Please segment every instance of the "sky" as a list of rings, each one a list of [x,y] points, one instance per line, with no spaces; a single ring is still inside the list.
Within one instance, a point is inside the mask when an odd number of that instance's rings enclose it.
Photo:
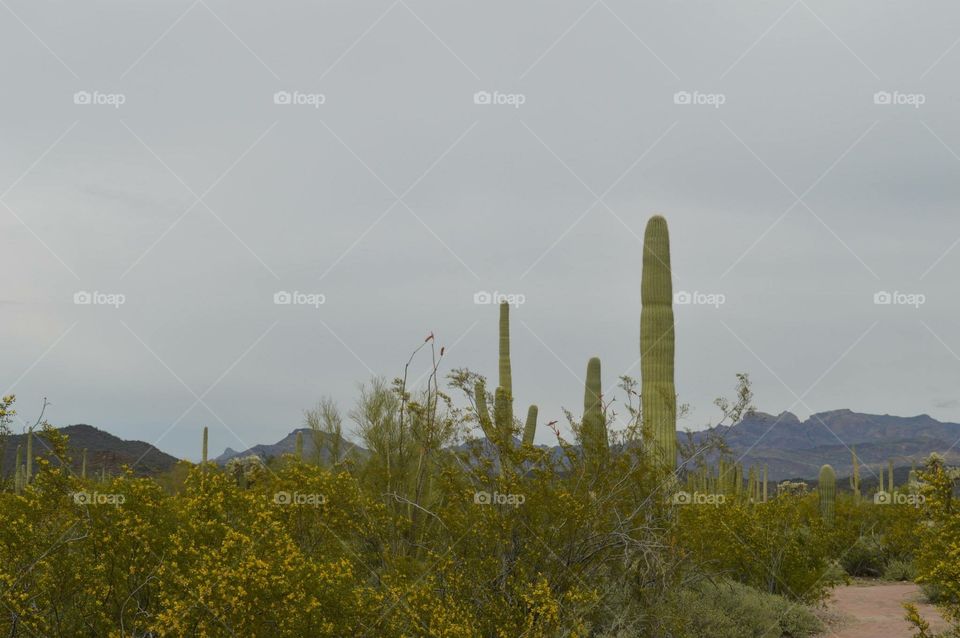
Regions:
[[[750,373],[759,410],[800,415],[841,408],[960,421],[960,302],[955,290],[960,256],[960,122],[955,115],[960,94],[960,7],[950,2],[780,0],[758,3],[583,1],[481,2],[395,0],[259,3],[225,0],[53,3],[34,0],[1,0],[0,10],[0,250],[1,392],[16,394],[21,418],[33,422],[47,396],[46,418],[56,426],[85,422],[185,458],[198,458],[202,426],[210,426],[211,453],[275,441],[303,423],[303,411],[328,394],[346,411],[371,375],[395,377],[429,332],[446,350],[441,370],[463,367],[496,376],[497,309],[482,292],[512,299],[513,384],[518,413],[536,402],[544,423],[580,406],[586,361],[600,356],[608,400],[621,373],[639,375],[640,274],[643,228],[651,214],[664,214],[670,226],[675,291],[677,392],[692,410],[680,425],[697,430],[717,421],[714,397],[733,394],[736,372]],[[426,371],[427,357],[414,359],[414,377]]]

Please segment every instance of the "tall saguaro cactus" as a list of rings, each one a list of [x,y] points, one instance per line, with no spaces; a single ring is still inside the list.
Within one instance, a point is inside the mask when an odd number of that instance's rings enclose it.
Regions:
[[[510,353],[509,304],[502,302],[499,308],[499,356],[498,363],[499,381],[498,385],[503,388],[506,393],[511,405],[511,417],[512,415],[512,379]]]
[[[81,477],[81,479],[85,480],[87,476],[87,448],[84,448],[82,452]]]
[[[819,473],[818,490],[821,515],[824,521],[829,525],[833,523],[835,508],[836,484],[836,477],[835,472],[830,465],[823,465]]]
[[[202,463],[206,464],[208,460],[208,428],[206,425],[203,429],[202,446]]]
[[[295,438],[295,455],[298,460],[303,460],[303,436],[302,432],[298,431]]]
[[[674,381],[674,366],[675,344],[672,285],[668,226],[663,216],[655,215],[647,223],[644,239],[641,294],[640,348],[642,416],[645,430],[652,433],[656,451],[664,466],[672,472],[676,465],[676,393]]]
[[[608,443],[602,403],[601,362],[599,358],[593,357],[588,362],[585,385],[584,404],[584,409],[581,427],[581,437],[587,464],[598,470],[606,460],[608,453]]]

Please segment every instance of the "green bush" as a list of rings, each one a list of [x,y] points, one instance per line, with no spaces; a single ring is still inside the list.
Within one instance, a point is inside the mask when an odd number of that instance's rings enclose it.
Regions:
[[[715,583],[705,581],[693,588],[683,590],[676,596],[674,612],[683,619],[683,635],[692,638],[780,638],[784,636],[803,638],[823,632],[823,625],[807,606],[795,603],[774,594],[765,593],[733,581],[722,580]]]
[[[911,581],[915,578],[916,572],[914,565],[911,561],[897,559],[893,559],[886,565],[883,576],[884,580],[901,581]]]
[[[871,533],[859,537],[852,547],[845,552],[840,560],[845,571],[852,576],[869,577],[880,577],[884,573],[886,562],[883,540],[880,535]]]

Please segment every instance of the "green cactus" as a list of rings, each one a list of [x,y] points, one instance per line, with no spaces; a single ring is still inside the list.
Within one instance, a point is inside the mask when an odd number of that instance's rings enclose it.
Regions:
[[[584,409],[581,427],[581,438],[587,463],[595,470],[599,469],[606,460],[608,455],[608,442],[602,402],[601,369],[600,358],[594,357],[588,361],[585,385],[584,404]]]
[[[855,449],[854,447],[851,451],[852,455],[852,473],[850,479],[850,484],[853,495],[854,503],[859,504],[861,499],[860,482],[859,464]]]
[[[532,404],[528,409],[528,411],[523,433],[522,443],[526,446],[533,446],[536,430],[536,426],[538,415],[538,406]]]
[[[20,494],[22,492],[24,485],[24,470],[23,466],[18,464],[15,471],[14,484],[14,489],[16,494]]]
[[[202,462],[205,466],[208,460],[208,427],[205,426],[203,429],[202,444]]]
[[[87,476],[87,450],[85,447],[82,452],[81,477],[81,479],[85,480]]]
[[[25,483],[29,483],[32,477],[33,471],[33,443],[32,428],[28,429],[26,451],[26,462],[24,480]]]
[[[765,463],[763,470],[763,475],[762,498],[762,502],[767,502],[768,498],[768,467]]]
[[[478,380],[474,387],[474,396],[479,424],[484,434],[491,442],[497,442],[497,437],[494,431],[492,422],[488,411],[485,385],[483,380]]]
[[[19,470],[22,462],[22,446],[18,445],[16,449],[15,462],[15,472]]]
[[[499,387],[503,388],[510,403],[510,416],[512,421],[513,412],[512,407],[513,396],[512,387],[512,379],[510,353],[509,305],[505,302],[500,304],[499,329],[499,358],[498,362],[499,378]]]
[[[835,472],[830,465],[823,465],[819,474],[818,488],[820,509],[823,520],[829,525],[833,524],[835,508],[836,486],[836,477]]]
[[[303,437],[302,432],[298,431],[296,434],[295,443],[295,455],[298,460],[303,460]]]
[[[891,494],[893,494],[895,489],[894,480],[894,462],[891,458],[888,462],[888,489],[887,491]]]
[[[666,220],[661,216],[657,215],[650,218],[647,224],[644,239],[641,294],[640,344],[642,413],[645,431],[652,434],[656,453],[666,469],[673,471],[676,466],[676,392],[674,382],[674,361],[675,343],[672,287],[668,228]]]

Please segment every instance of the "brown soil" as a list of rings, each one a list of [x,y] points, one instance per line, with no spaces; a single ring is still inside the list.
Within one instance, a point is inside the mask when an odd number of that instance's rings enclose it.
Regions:
[[[930,623],[932,630],[939,631],[946,629],[947,625],[934,606],[928,603],[917,585],[910,583],[882,583],[867,581],[836,588],[828,605],[828,614],[836,619],[831,630],[824,634],[824,638],[912,638],[913,631],[904,618],[905,612],[902,604],[908,602],[917,605],[922,617]]]

